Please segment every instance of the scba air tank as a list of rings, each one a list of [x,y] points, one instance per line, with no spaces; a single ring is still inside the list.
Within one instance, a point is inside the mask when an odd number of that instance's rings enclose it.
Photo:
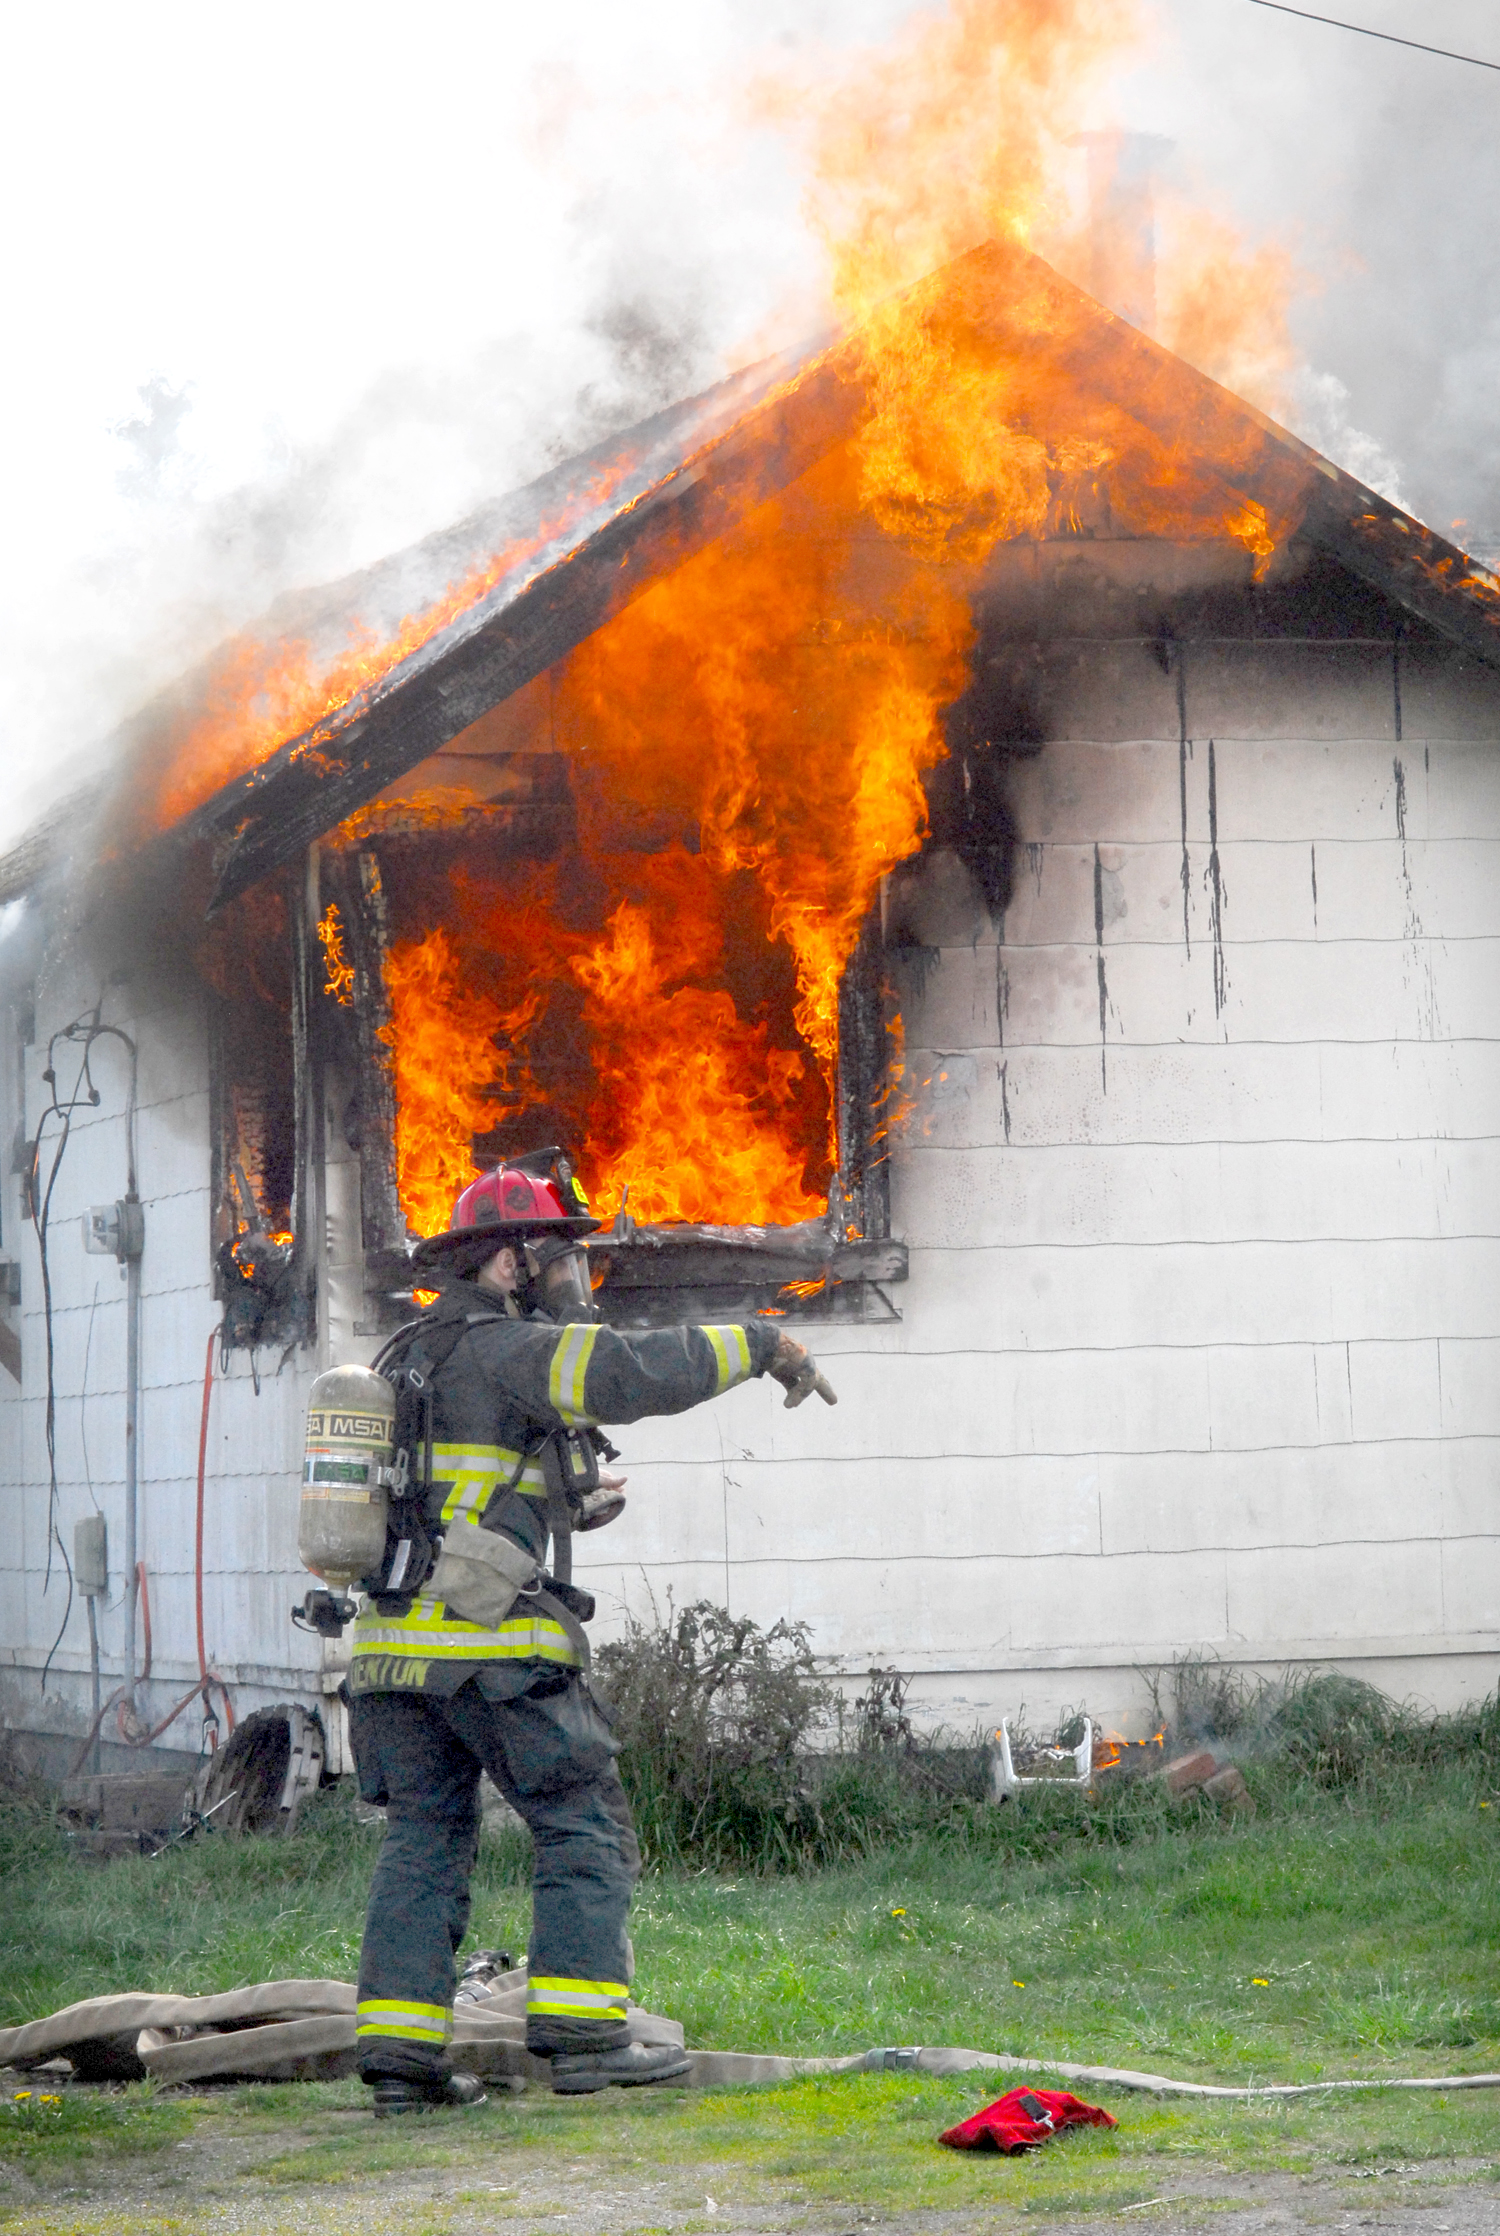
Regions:
[[[380,1570],[385,1551],[396,1409],[395,1391],[385,1378],[364,1367],[339,1367],[319,1375],[310,1391],[297,1549],[304,1567],[340,1591]]]

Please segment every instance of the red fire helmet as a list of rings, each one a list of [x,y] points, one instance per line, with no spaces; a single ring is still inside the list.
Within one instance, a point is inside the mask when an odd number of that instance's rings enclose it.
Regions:
[[[564,1196],[564,1181],[511,1164],[499,1166],[479,1177],[460,1193],[453,1207],[451,1230],[498,1227],[571,1232],[591,1232],[599,1222],[576,1212]],[[569,1193],[586,1203],[575,1183]]]
[[[564,1151],[554,1147],[525,1153],[481,1175],[461,1192],[454,1204],[450,1229],[421,1241],[413,1254],[413,1266],[424,1269],[472,1254],[473,1244],[484,1239],[497,1249],[512,1237],[518,1241],[546,1234],[574,1236],[596,1231],[600,1223],[591,1215],[587,1198]]]

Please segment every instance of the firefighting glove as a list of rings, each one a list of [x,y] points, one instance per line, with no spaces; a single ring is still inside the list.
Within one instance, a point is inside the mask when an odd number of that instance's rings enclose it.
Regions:
[[[783,1408],[790,1409],[800,1406],[814,1391],[829,1405],[838,1404],[837,1396],[831,1385],[819,1370],[810,1351],[783,1334],[777,1353],[767,1370],[787,1391]]]

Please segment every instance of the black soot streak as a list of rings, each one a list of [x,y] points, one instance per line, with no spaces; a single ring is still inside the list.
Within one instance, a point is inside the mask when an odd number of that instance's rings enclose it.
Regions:
[[[1393,759],[1393,771],[1395,786],[1395,804],[1398,835],[1403,849],[1403,875],[1405,868],[1406,824],[1406,798],[1404,766],[1399,756]]]
[[[1310,848],[1311,862],[1311,881],[1312,905],[1314,928],[1317,929],[1318,915],[1318,895],[1316,865],[1316,847],[1313,843]]]
[[[1093,889],[1100,1032],[1101,1036],[1101,1081],[1103,1090],[1107,1093],[1107,1042],[1106,1038],[1108,999],[1106,968],[1103,950],[1104,917],[1103,906],[1102,867],[1099,845],[1096,841],[1094,849]]]
[[[1179,729],[1179,770],[1182,856],[1181,877],[1185,946],[1189,959],[1191,954],[1190,911],[1190,889],[1191,875],[1188,845],[1187,766],[1192,747],[1187,736],[1184,655],[1180,645],[1176,649],[1176,676]]]
[[[997,1064],[997,1075],[1001,1089],[1002,1119],[1004,1139],[1008,1146],[1011,1139],[1011,1116],[1008,1100],[1008,1063]]]
[[[1216,1017],[1222,1014],[1227,988],[1222,925],[1224,893],[1218,848],[1215,745],[1211,738],[1208,743],[1208,796],[1210,851],[1208,874],[1210,893],[1210,924],[1214,955],[1213,978]]]
[[[1397,743],[1403,740],[1403,721],[1401,687],[1401,636],[1399,630],[1393,640],[1392,655],[1394,733]]]

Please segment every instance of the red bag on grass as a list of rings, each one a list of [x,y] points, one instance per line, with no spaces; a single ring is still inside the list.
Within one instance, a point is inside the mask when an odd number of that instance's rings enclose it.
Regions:
[[[1068,2093],[1017,2087],[963,2122],[942,2133],[941,2143],[960,2149],[991,2148],[1004,2153],[1017,2153],[1046,2141],[1050,2135],[1072,2125],[1118,2126],[1117,2120],[1104,2109],[1090,2105]]]

